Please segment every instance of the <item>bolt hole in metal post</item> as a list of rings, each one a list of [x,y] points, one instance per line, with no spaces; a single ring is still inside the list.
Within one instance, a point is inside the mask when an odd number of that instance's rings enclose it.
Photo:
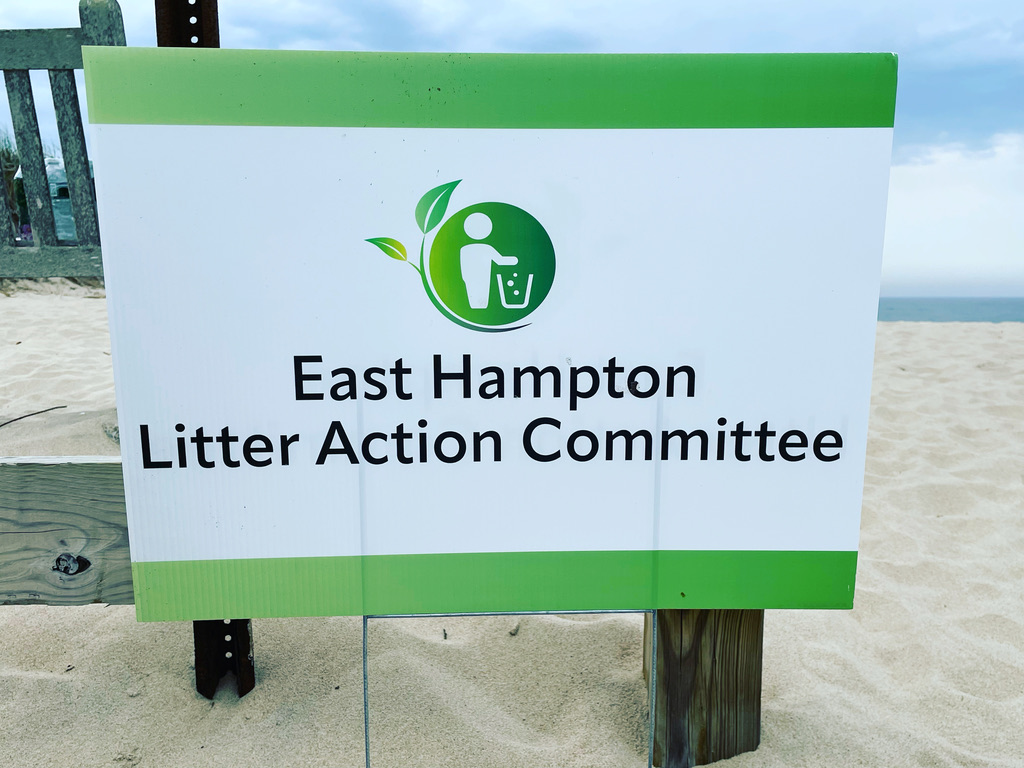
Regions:
[[[647,688],[648,701],[647,768],[653,768],[656,707],[658,622],[657,611],[617,610],[619,611],[555,611],[430,614],[380,615],[362,616],[362,649],[364,736],[365,764],[366,768],[371,768],[370,726],[371,714],[369,671],[369,655],[368,628],[370,619],[414,619],[467,617],[536,616],[610,615],[619,614],[651,614],[651,647],[652,659],[649,684]],[[517,636],[520,624],[516,623],[516,632],[508,633],[513,637]]]

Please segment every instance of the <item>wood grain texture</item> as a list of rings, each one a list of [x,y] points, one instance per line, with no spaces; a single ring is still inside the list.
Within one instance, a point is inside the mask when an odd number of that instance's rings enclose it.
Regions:
[[[0,465],[0,604],[78,605],[92,603],[129,604],[134,603],[121,463],[96,457],[84,461],[68,458],[59,463],[49,460],[14,459]],[[56,569],[61,555],[69,555],[89,563],[73,574]]]
[[[81,30],[77,28],[0,30],[0,69],[81,69],[83,65],[81,47],[83,43]]]
[[[79,16],[82,27],[83,45],[109,45],[126,46],[126,41],[124,30],[122,12],[116,0],[80,0],[79,7]]]
[[[760,720],[763,610],[658,610],[657,680],[654,752],[654,765],[664,768],[688,768],[714,762],[756,749],[760,741]],[[645,649],[650,647],[650,629],[645,623]]]
[[[88,157],[76,84],[73,69],[51,69],[49,75],[57,123],[74,221],[77,242],[82,245],[91,246],[100,245],[95,201],[89,168]]]
[[[16,232],[13,213],[16,209],[12,194],[8,192],[8,182],[13,182],[13,175],[19,166],[19,161],[10,157],[11,166],[0,159],[0,249],[14,247]]]
[[[28,70],[5,69],[4,74],[15,137],[20,160],[29,216],[35,243],[41,245],[56,245],[55,227],[48,181],[46,175],[36,110]]]
[[[103,277],[101,249],[99,247],[77,246],[10,247],[0,244],[0,277],[5,278],[79,277]]]

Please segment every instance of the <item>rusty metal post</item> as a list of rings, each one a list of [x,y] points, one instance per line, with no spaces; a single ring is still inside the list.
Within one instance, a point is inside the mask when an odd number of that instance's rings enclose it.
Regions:
[[[229,671],[235,674],[239,698],[253,689],[255,682],[251,627],[250,619],[193,621],[195,657],[196,689],[202,696],[212,699],[220,681]],[[220,48],[217,0],[155,0],[157,47]]]
[[[255,687],[255,678],[250,619],[193,621],[195,653],[196,689],[199,693],[209,699],[213,699],[220,681],[229,671],[235,675],[238,696],[242,697]]]
[[[220,48],[217,0],[155,0],[157,43],[159,47],[175,47]]]

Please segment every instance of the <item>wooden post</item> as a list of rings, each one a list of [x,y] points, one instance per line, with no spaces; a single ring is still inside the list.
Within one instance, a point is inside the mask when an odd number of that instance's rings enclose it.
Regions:
[[[100,245],[95,201],[81,116],[77,89],[73,69],[50,69],[49,74],[54,105],[75,226],[76,238],[79,244],[91,246]]]
[[[34,245],[56,245],[56,234],[48,180],[46,174],[36,110],[28,70],[22,69],[5,69],[4,74],[17,147],[21,163],[22,175],[31,225]]]
[[[73,71],[74,67],[62,68],[51,65],[49,71],[54,104],[78,244],[86,246],[99,246],[99,237],[95,198],[80,111],[78,94]],[[80,0],[81,45],[113,45],[122,46],[126,45],[121,11],[116,0]]]
[[[764,610],[658,610],[657,660],[651,659],[650,614],[645,619],[645,643],[644,672],[649,681],[650,664],[657,664],[657,682],[653,764],[662,768],[689,768],[714,762],[756,749],[760,740],[761,667]]]
[[[83,45],[97,45],[126,46],[126,41],[123,26],[123,20],[120,8],[116,0],[80,0],[79,9]]]
[[[15,223],[16,204],[14,199],[13,188],[14,174],[19,166],[16,153],[9,154],[6,159],[10,165],[5,162],[4,151],[0,148],[0,248],[7,247],[14,247],[16,234]],[[11,193],[8,192],[8,182],[11,182]]]

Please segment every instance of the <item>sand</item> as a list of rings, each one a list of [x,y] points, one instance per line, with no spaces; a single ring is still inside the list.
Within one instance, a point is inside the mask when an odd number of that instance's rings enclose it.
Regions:
[[[722,766],[1021,766],[1024,757],[1024,323],[886,323],[878,331],[856,606],[853,611],[767,611],[761,747]],[[89,606],[78,608],[0,606],[0,766],[363,766],[361,621],[353,618],[254,620],[257,689],[241,700],[224,684],[212,703],[193,692],[191,628],[187,623],[137,624],[131,607]],[[377,619],[369,625],[371,752],[373,766],[645,766],[647,704],[641,669],[641,617],[601,616]],[[0,423],[37,410],[67,406],[0,427],[0,455],[118,454],[103,290],[61,282],[0,284]]]

